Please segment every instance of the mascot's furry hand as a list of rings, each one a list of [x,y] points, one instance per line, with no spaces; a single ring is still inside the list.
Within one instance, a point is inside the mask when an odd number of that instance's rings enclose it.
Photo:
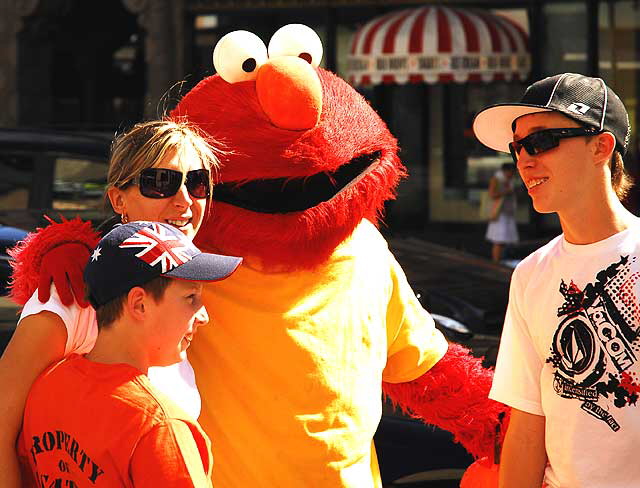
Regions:
[[[90,305],[84,296],[84,290],[83,271],[88,261],[90,252],[82,243],[66,243],[51,250],[42,257],[38,287],[38,300],[43,303],[49,300],[51,284],[53,282],[64,305],[69,306],[73,304],[75,300],[83,308]]]
[[[49,300],[51,283],[54,283],[63,304],[70,307],[74,302],[74,296],[79,305],[83,307],[88,306],[84,293],[83,271],[91,252],[99,240],[98,234],[92,229],[91,224],[78,219],[64,220],[60,223],[54,223],[28,235],[26,239],[8,252],[14,260],[11,264],[13,269],[10,296],[18,305],[23,305],[38,288],[38,300],[45,302]]]
[[[428,424],[435,425],[454,434],[454,440],[458,442],[476,458],[486,456],[493,461],[496,445],[502,445],[510,408],[488,398],[493,375],[492,371],[484,368],[481,364],[481,359],[473,357],[467,349],[457,344],[451,343],[444,357],[430,370],[419,378],[411,382],[395,384],[383,383],[384,391],[396,405],[400,406],[404,411]]]

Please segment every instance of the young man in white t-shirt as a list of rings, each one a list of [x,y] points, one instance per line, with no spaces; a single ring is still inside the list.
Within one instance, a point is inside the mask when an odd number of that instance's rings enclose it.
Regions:
[[[563,233],[522,261],[513,274],[507,313],[490,397],[514,408],[503,447],[500,487],[539,488],[544,481],[548,487],[601,488],[640,486],[640,466],[635,455],[640,436],[640,285],[640,221],[620,203],[631,184],[624,171],[622,156],[626,152],[630,131],[627,112],[619,97],[600,79],[567,73],[540,80],[528,88],[520,103],[495,105],[480,112],[473,123],[477,138],[490,148],[511,153],[537,212],[558,214]]]

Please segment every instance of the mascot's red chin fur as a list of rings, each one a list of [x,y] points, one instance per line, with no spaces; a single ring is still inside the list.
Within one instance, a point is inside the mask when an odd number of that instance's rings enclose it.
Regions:
[[[337,76],[303,60],[311,57],[304,50],[266,59],[266,47],[262,57],[239,58],[241,79],[225,81],[219,74],[205,79],[183,98],[171,116],[190,120],[220,149],[222,167],[213,194],[213,208],[196,237],[199,248],[245,257],[245,263],[232,278],[208,287],[205,299],[215,325],[203,328],[194,339],[190,355],[203,401],[202,425],[211,437],[215,460],[214,481],[215,486],[338,486],[362,488],[380,486],[374,455],[369,448],[380,413],[380,384],[392,401],[414,416],[449,431],[475,456],[492,456],[501,414],[507,407],[487,399],[492,376],[469,351],[456,344],[446,345],[427,314],[422,310],[379,234],[367,221],[378,222],[385,201],[392,198],[405,171],[398,158],[396,141],[366,100]],[[353,351],[362,350],[375,366],[364,370],[362,363],[350,363]],[[400,363],[414,365],[404,376],[393,369]],[[356,397],[364,383],[370,388],[365,402]],[[28,251],[23,249],[18,262],[28,259]],[[271,355],[261,355],[264,348],[274,350]],[[230,53],[213,54],[218,61]]]

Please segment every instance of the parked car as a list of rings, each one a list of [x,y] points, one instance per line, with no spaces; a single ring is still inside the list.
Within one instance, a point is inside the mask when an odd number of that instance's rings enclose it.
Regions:
[[[28,232],[46,223],[43,215],[72,217],[77,215],[96,223],[103,220],[102,195],[106,184],[107,162],[111,135],[72,133],[45,130],[26,130],[0,129],[0,171],[4,175],[0,185],[0,256],[1,286],[5,286],[8,275],[7,247],[12,247]],[[480,357],[495,347],[507,301],[510,270],[464,253],[416,239],[390,239],[390,245],[422,303],[433,315],[438,326],[450,340],[467,345]],[[464,470],[473,460],[459,445],[453,443],[450,434],[423,424],[400,413],[387,403],[375,439],[379,462],[384,485],[411,488],[456,486]],[[2,315],[0,306],[0,322],[8,326],[0,326],[0,353],[11,336],[15,308]]]
[[[0,224],[0,296],[5,295],[8,291],[6,287],[11,274],[10,261],[7,250],[15,245],[19,241],[25,238],[27,234],[25,230],[12,227],[2,226]]]
[[[457,488],[464,471],[474,460],[459,444],[454,443],[451,434],[441,429],[426,425],[392,410],[390,405],[386,402],[383,415],[374,438],[384,488]]]
[[[507,303],[511,269],[467,253],[439,245],[414,237],[402,238],[387,236],[390,247],[396,258],[403,268],[412,287],[423,305],[435,319],[436,325],[450,341],[460,343],[470,348],[474,355],[485,358],[485,366],[494,366],[502,324]],[[459,486],[460,478],[473,459],[460,445],[453,442],[451,434],[440,429],[428,426],[399,412],[387,402],[384,407],[382,419],[375,437],[375,442],[384,487],[413,488],[453,488]]]
[[[22,129],[6,129],[0,129],[0,175],[0,225],[29,230],[46,224],[45,214],[55,218],[61,216],[71,217],[78,215],[86,219],[98,221],[104,217],[102,194],[106,184],[107,164],[111,135],[102,133],[75,133],[50,130]]]

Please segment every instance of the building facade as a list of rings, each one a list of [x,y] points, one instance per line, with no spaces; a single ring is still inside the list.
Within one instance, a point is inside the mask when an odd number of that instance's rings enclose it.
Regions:
[[[481,224],[480,210],[491,174],[510,156],[488,151],[476,142],[470,129],[474,113],[486,105],[518,98],[530,81],[567,70],[603,77],[621,96],[629,110],[634,134],[626,163],[631,173],[637,175],[640,149],[635,132],[640,117],[637,107],[640,91],[640,3],[636,0],[425,1],[363,0],[114,0],[87,3],[81,0],[0,0],[0,92],[6,108],[0,114],[0,126],[46,126],[66,129],[114,131],[140,119],[161,116],[198,81],[214,72],[211,55],[214,45],[225,33],[240,29],[252,31],[267,42],[275,30],[288,23],[305,23],[318,32],[324,44],[323,66],[352,81],[386,121],[401,145],[401,156],[410,171],[410,178],[401,184],[398,199],[388,206],[388,221],[393,228],[421,228],[429,223]],[[434,41],[449,46],[447,63],[457,67],[494,62],[480,59],[452,59],[457,50],[478,51],[471,40],[462,36],[469,19],[491,15],[509,19],[523,31],[527,60],[518,69],[519,76],[468,76],[402,77],[403,61],[380,61],[380,66],[398,67],[399,76],[371,78],[363,82],[352,75],[354,40],[371,20],[383,19],[424,7],[461,10],[461,28],[451,21],[445,28],[449,33],[435,35]],[[557,228],[556,220],[531,213],[524,192],[519,217],[520,223],[539,229]],[[638,193],[632,193],[627,204],[634,210],[639,206]],[[484,36],[493,35],[489,25]]]

